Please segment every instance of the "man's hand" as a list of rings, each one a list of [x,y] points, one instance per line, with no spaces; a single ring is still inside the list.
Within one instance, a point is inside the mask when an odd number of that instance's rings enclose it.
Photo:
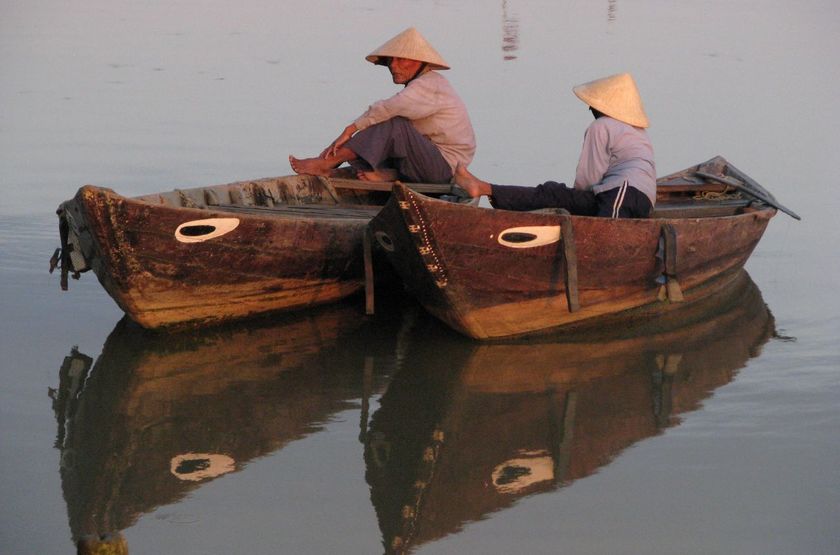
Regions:
[[[319,157],[324,159],[336,156],[337,151],[347,143],[350,139],[358,130],[355,124],[351,122],[344,130],[320,155]]]

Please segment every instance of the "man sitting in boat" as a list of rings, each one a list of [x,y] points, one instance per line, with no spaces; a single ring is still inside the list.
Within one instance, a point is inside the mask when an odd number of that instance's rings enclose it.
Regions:
[[[465,105],[447,80],[437,70],[446,70],[450,67],[415,28],[409,28],[373,51],[366,59],[375,64],[388,66],[394,83],[406,85],[403,90],[391,97],[374,103],[339,135],[318,157],[301,159],[289,156],[290,163],[295,173],[328,176],[342,163],[349,162],[360,179],[371,181],[389,181],[398,179],[410,182],[449,183],[458,164],[469,165],[475,151],[475,136]]]
[[[473,196],[487,195],[495,208],[524,211],[545,208],[563,208],[576,215],[598,216],[616,218],[640,218],[649,217],[656,199],[656,176],[653,148],[645,129],[650,125],[632,75],[625,73],[596,80],[574,87],[573,92],[588,105],[596,120],[586,129],[582,150],[577,167],[574,188],[552,181],[533,187],[495,185],[479,179],[470,173],[464,165],[459,165],[455,174],[455,182]]]

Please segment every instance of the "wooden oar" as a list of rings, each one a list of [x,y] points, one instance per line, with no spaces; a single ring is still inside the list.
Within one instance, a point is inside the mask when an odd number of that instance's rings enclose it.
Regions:
[[[801,220],[801,217],[791,210],[782,205],[768,192],[754,181],[745,176],[742,172],[738,172],[743,180],[743,182],[728,176],[717,175],[695,170],[695,175],[710,180],[733,187],[738,190],[784,212],[797,220]]]

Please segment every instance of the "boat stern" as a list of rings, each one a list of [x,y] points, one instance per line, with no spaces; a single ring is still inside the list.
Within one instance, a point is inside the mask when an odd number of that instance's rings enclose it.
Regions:
[[[92,261],[96,257],[94,245],[86,219],[84,207],[84,200],[88,193],[85,189],[92,189],[91,185],[80,188],[75,197],[60,204],[56,211],[59,224],[60,247],[55,251],[50,261],[50,274],[58,267],[60,274],[60,285],[62,290],[68,290],[68,275],[78,280],[81,274],[92,269]]]

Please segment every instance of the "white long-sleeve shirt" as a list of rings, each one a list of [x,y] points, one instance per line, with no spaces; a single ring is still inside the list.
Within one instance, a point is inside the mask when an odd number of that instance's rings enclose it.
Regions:
[[[411,121],[417,130],[435,144],[444,158],[454,171],[458,163],[467,165],[472,161],[476,146],[474,132],[465,105],[446,78],[435,71],[429,71],[411,81],[403,90],[391,97],[375,102],[360,116],[353,122],[359,130],[400,115]]]
[[[619,187],[625,182],[645,194],[654,206],[656,199],[656,173],[653,148],[646,131],[603,115],[592,122],[585,132],[584,141],[576,172],[574,187],[581,189],[592,189],[595,194]]]

